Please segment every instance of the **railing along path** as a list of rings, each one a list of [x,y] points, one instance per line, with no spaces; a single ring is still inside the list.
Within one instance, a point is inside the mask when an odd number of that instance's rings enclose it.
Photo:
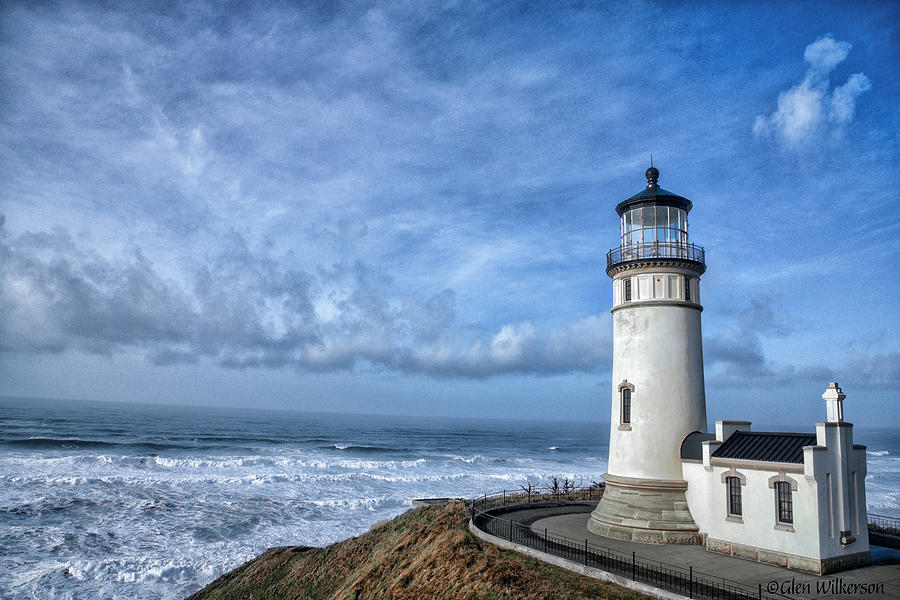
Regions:
[[[693,567],[684,568],[592,543],[588,539],[578,540],[555,534],[544,529],[543,533],[535,532],[530,525],[495,516],[489,512],[503,507],[524,506],[531,504],[563,504],[599,500],[603,491],[602,487],[593,485],[586,488],[546,491],[505,491],[483,495],[468,502],[473,525],[486,533],[538,551],[621,576],[690,598],[717,600],[782,600],[785,596],[764,592],[761,584],[756,588],[720,577],[694,570]]]
[[[877,514],[869,513],[867,518],[869,530],[874,532],[887,534],[896,536],[900,536],[900,518],[893,517]]]

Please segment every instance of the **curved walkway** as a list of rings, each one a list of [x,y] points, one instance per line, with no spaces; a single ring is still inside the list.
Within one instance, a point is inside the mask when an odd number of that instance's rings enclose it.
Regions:
[[[567,561],[541,551],[540,540],[561,536],[575,540],[584,540],[593,546],[605,547],[623,554],[635,553],[639,557],[681,570],[693,568],[695,572],[724,575],[730,580],[754,589],[761,589],[768,595],[807,599],[832,598],[900,598],[900,551],[872,545],[873,565],[825,576],[819,576],[706,551],[703,546],[659,545],[622,541],[596,535],[586,529],[592,507],[589,503],[551,506],[507,506],[491,513],[501,519],[528,526],[529,540],[518,540],[504,529],[504,521],[492,520],[485,523],[483,533],[503,542],[505,546],[572,570],[600,579],[611,581],[657,597],[673,598],[679,595],[641,584],[610,573],[599,577],[589,569],[573,561]],[[871,586],[867,588],[856,588],[855,593],[845,593],[860,585]],[[483,531],[473,525],[474,532]],[[515,536],[522,536],[521,530]]]

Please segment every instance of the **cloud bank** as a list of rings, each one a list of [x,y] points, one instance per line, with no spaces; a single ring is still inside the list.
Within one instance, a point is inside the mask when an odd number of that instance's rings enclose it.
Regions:
[[[396,295],[391,276],[360,261],[339,263],[310,272],[290,268],[290,257],[275,257],[251,246],[235,231],[203,266],[190,268],[179,278],[163,275],[138,247],[128,255],[108,258],[83,244],[64,228],[13,236],[0,228],[0,352],[56,353],[71,349],[93,353],[141,352],[155,364],[195,363],[205,359],[227,368],[292,366],[309,371],[341,370],[367,364],[409,373],[480,378],[509,373],[551,374],[602,369],[609,363],[609,319],[591,316],[543,331],[530,322],[508,323],[495,332],[457,323],[455,293],[447,288],[425,298]]]
[[[795,148],[829,129],[836,130],[853,120],[857,101],[860,95],[871,89],[871,82],[864,73],[855,73],[849,76],[846,83],[831,90],[829,74],[846,59],[852,46],[847,42],[835,40],[830,33],[806,46],[803,59],[810,65],[802,81],[779,94],[776,111],[768,115],[758,115],[755,120],[753,130],[756,136],[764,138],[775,136],[788,147]]]

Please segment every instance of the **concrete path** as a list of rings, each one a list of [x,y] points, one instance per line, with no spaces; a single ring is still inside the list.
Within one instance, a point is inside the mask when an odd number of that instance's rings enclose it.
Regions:
[[[791,598],[877,598],[881,599],[900,598],[900,551],[872,546],[873,566],[822,576],[818,576],[775,566],[709,552],[701,546],[658,545],[622,541],[596,535],[586,530],[590,514],[579,507],[572,507],[568,514],[559,514],[559,508],[541,516],[541,509],[530,509],[502,514],[503,518],[531,525],[532,531],[542,536],[546,527],[548,532],[577,540],[587,539],[590,543],[630,554],[634,552],[643,558],[685,568],[692,566],[695,571],[726,578],[756,588],[760,583],[768,593],[780,593]],[[847,586],[856,584],[876,584],[873,592],[846,593]]]

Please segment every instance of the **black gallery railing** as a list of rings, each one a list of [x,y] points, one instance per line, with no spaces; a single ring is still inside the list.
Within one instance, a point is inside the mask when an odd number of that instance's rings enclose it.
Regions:
[[[496,537],[580,564],[598,569],[691,598],[722,600],[781,600],[786,597],[765,592],[761,584],[756,588],[709,574],[665,563],[592,543],[585,539],[579,540],[551,533],[546,529],[537,532],[529,525],[491,514],[495,512],[504,513],[503,507],[536,505],[541,504],[545,506],[599,500],[604,488],[601,484],[583,488],[551,489],[524,489],[486,494],[468,502],[472,522],[480,530]]]
[[[705,253],[704,248],[692,243],[670,242],[645,242],[643,243],[630,243],[611,250],[607,253],[607,269],[619,263],[635,260],[658,258],[665,258],[682,259],[705,264]]]

